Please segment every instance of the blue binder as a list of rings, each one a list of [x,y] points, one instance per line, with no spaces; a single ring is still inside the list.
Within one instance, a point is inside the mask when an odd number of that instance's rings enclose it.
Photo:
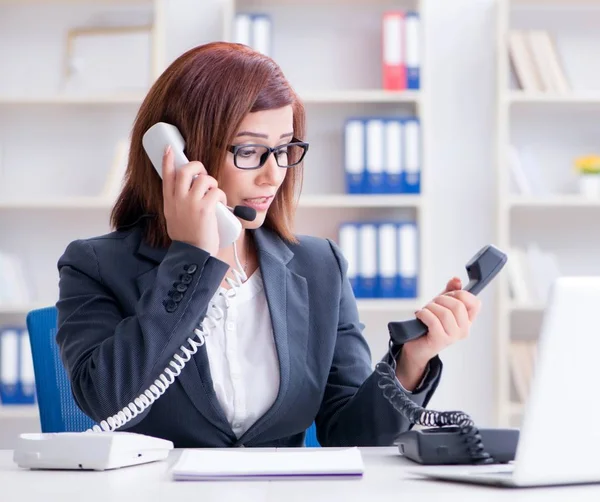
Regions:
[[[370,118],[365,121],[366,141],[366,193],[379,194],[386,192],[384,174],[385,152],[385,120],[382,118]]]
[[[377,224],[369,222],[362,222],[358,224],[359,246],[359,259],[357,289],[357,297],[364,298],[375,298],[377,295]]]
[[[342,253],[348,264],[347,269],[347,277],[355,295],[357,294],[358,282],[358,227],[355,223],[351,223],[341,223],[339,230],[339,245]]]
[[[421,187],[421,133],[420,120],[417,118],[403,118],[404,158],[404,162],[402,172],[402,189],[403,193],[414,194],[420,193]]]
[[[403,162],[404,154],[403,123],[401,119],[397,118],[392,118],[385,121],[384,137],[384,185],[386,193],[394,194],[401,193],[403,188],[402,184],[403,182],[402,172],[404,161]]]
[[[365,173],[366,169],[366,148],[365,125],[362,119],[352,118],[347,120],[345,127],[345,137],[344,160],[346,179],[346,191],[350,194],[361,194],[366,192],[366,177]]]
[[[381,222],[378,224],[377,237],[378,241],[377,243],[378,251],[377,296],[381,298],[396,298],[400,297],[399,265],[398,260],[398,239],[397,224],[393,222]]]
[[[421,64],[420,49],[420,15],[416,12],[407,12],[405,17],[406,49],[407,89],[414,90],[420,89],[421,83],[421,73],[420,68]]]
[[[0,326],[0,399],[3,405],[9,405],[20,404],[19,367],[19,352],[20,328],[11,326]]]
[[[29,334],[26,328],[22,328],[19,333],[20,337],[19,350],[19,400],[21,404],[34,404],[36,401],[36,395],[35,376]]]
[[[417,226],[416,222],[407,221],[398,223],[398,242],[398,253],[399,290],[401,298],[417,298],[418,294],[419,246],[419,242]]]

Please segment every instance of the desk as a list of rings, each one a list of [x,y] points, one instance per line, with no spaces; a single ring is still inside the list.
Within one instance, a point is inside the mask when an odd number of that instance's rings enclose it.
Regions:
[[[12,462],[12,450],[0,450],[0,501],[5,502],[31,502],[35,501],[54,502],[110,502],[115,501],[154,502],[186,501],[249,502],[269,501],[274,502],[318,501],[337,502],[371,502],[404,500],[454,502],[508,501],[513,502],[600,501],[600,484],[552,488],[514,489],[487,487],[432,481],[411,475],[406,471],[419,466],[397,455],[397,448],[361,448],[366,471],[362,478],[346,480],[327,479],[298,481],[294,480],[231,482],[218,481],[208,482],[175,482],[170,480],[169,469],[180,454],[181,450],[174,450],[166,461],[110,471],[33,471],[21,469]]]

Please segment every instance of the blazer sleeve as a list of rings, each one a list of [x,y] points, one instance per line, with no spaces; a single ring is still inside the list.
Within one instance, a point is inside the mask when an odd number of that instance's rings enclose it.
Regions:
[[[337,337],[333,360],[321,406],[315,421],[318,441],[325,446],[385,446],[392,445],[399,434],[411,428],[412,424],[395,409],[384,396],[382,391],[378,386],[379,375],[372,370],[370,350],[362,334],[364,325],[360,322],[355,298],[347,275],[347,262],[335,242],[329,241],[339,266],[342,280]],[[441,360],[437,356],[430,361],[426,376],[419,386],[413,392],[408,394],[413,402],[425,407],[431,398],[440,380],[442,368]],[[402,346],[395,346],[392,351],[397,354]],[[389,360],[387,354],[384,360]]]
[[[228,269],[227,265],[202,249],[174,240],[158,268],[154,285],[143,292],[135,307],[135,314],[124,317],[117,296],[104,284],[101,274],[102,267],[119,266],[112,263],[104,263],[100,266],[92,241],[77,240],[71,243],[58,262],[59,275],[58,326],[56,340],[59,345],[62,360],[70,379],[73,395],[79,407],[94,420],[99,422],[123,409],[154,382],[180,348],[205,316],[209,302],[219,286]],[[184,277],[189,283],[179,302],[169,302],[172,285]],[[150,407],[120,429],[126,429],[140,422],[149,412]]]

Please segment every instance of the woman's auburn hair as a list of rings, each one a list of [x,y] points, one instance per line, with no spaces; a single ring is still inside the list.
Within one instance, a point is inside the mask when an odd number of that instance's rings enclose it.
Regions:
[[[142,146],[142,136],[156,122],[170,123],[178,128],[186,142],[185,152],[188,159],[201,161],[209,174],[219,180],[219,171],[228,153],[226,149],[232,142],[244,118],[248,113],[280,108],[289,105],[293,107],[293,131],[296,138],[303,140],[305,133],[305,114],[304,107],[277,64],[270,58],[244,45],[224,42],[214,42],[190,49],[179,57],[163,72],[152,86],[140,107],[131,132],[128,162],[122,189],[111,212],[110,223],[114,230],[132,226],[144,220],[144,239],[153,247],[167,247],[170,243],[163,208],[162,181]],[[299,164],[289,170],[267,214],[264,224],[288,242],[297,242],[293,229],[296,201],[302,185],[303,165]]]

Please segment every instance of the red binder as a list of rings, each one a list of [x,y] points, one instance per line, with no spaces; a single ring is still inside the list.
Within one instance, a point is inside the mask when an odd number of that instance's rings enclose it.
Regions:
[[[386,90],[403,90],[407,89],[407,73],[405,55],[405,13],[402,11],[388,11],[383,14],[382,23],[382,52],[383,88]]]

